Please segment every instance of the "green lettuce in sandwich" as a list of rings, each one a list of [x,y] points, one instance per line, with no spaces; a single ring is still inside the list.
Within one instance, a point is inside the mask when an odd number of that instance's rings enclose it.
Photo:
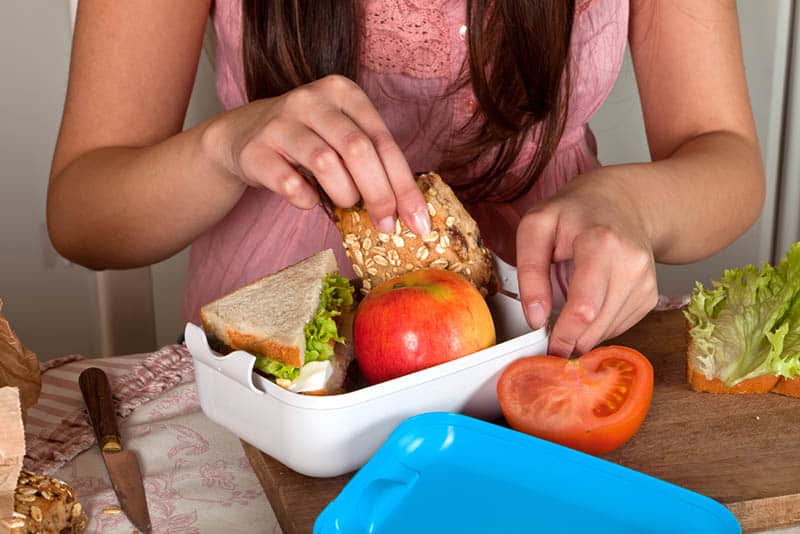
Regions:
[[[713,281],[713,288],[705,288],[699,281],[693,290],[688,307],[684,312],[689,328],[688,366],[690,383],[695,390],[718,392],[766,392],[775,388],[776,392],[786,393],[790,387],[787,383],[800,376],[800,243],[794,243],[777,267],[764,263],[760,268],[752,265],[741,268],[725,270],[720,280]]]

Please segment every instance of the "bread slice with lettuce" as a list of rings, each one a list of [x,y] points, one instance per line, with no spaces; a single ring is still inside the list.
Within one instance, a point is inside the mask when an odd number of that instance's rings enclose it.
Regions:
[[[353,288],[348,280],[339,275],[336,259],[331,249],[327,249],[282,270],[259,279],[201,308],[200,315],[203,327],[212,344],[222,345],[227,349],[244,350],[256,356],[255,368],[281,386],[292,391],[321,394],[336,393],[343,384],[347,369],[353,358],[352,347],[348,342],[352,326]]]
[[[714,281],[712,288],[706,288],[698,282],[693,291],[688,307],[684,312],[688,325],[688,379],[693,390],[717,393],[762,393],[773,392],[800,398],[800,243],[794,243],[777,267],[764,263],[761,268],[751,265],[741,268],[725,270],[720,280]]]

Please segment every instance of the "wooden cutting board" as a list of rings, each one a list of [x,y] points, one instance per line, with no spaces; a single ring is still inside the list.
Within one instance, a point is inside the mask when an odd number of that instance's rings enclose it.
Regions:
[[[686,381],[686,342],[683,318],[679,311],[653,312],[625,334],[610,342],[637,348],[651,360],[655,371],[655,387],[651,408],[641,429],[626,445],[610,454],[607,459],[708,496],[723,503],[736,515],[744,531],[755,531],[800,523],[800,400],[772,394],[760,395],[715,395],[690,391]],[[299,475],[246,443],[242,444],[285,534],[311,532],[316,517],[349,480],[350,475],[329,479],[316,479]]]

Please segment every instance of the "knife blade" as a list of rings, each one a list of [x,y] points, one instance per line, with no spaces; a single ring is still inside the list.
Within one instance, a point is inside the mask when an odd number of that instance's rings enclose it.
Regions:
[[[302,166],[298,166],[296,169],[301,176],[317,191],[320,201],[320,206],[332,222],[337,223],[337,217],[335,213],[335,206],[327,193],[315,177],[309,170]]]
[[[149,515],[140,467],[135,452],[123,447],[114,412],[110,385],[106,374],[98,367],[89,367],[79,375],[79,384],[111,482],[121,508],[131,522],[144,534],[151,534],[151,521]]]

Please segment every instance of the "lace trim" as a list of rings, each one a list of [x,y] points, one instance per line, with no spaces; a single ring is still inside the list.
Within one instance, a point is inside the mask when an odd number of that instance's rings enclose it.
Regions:
[[[367,0],[363,7],[361,63],[375,72],[383,74],[402,74],[424,79],[448,77],[451,57],[451,42],[445,8],[446,0]]]

